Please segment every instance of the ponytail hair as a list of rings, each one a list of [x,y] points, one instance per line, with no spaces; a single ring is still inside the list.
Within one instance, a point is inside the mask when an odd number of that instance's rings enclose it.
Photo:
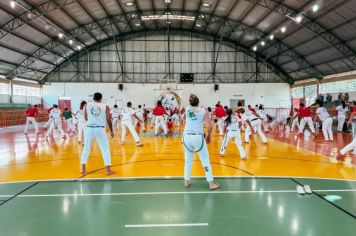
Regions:
[[[226,112],[227,116],[225,120],[225,125],[227,126],[231,124],[232,122],[232,116],[233,112],[232,109],[228,109]]]
[[[80,110],[83,110],[84,106],[87,104],[86,101],[82,101],[80,104]]]
[[[345,101],[342,101],[341,103],[343,108],[346,108],[346,104]]]

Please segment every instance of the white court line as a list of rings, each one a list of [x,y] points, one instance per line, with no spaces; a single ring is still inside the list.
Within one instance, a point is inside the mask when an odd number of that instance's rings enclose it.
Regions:
[[[183,224],[147,224],[129,225],[125,225],[125,228],[146,228],[163,227],[194,227],[209,226],[209,224],[207,223],[185,223]]]
[[[186,191],[178,192],[138,192],[116,193],[93,193],[71,194],[22,194],[17,196],[17,198],[24,198],[47,197],[70,197],[103,196],[135,196],[158,195],[184,195],[207,194],[236,194],[271,193],[297,193],[297,190],[247,190],[243,191],[204,191],[184,192]],[[315,192],[356,192],[356,189],[342,189],[338,190],[332,189],[334,190],[312,190]],[[0,195],[0,197],[11,197],[14,195]]]

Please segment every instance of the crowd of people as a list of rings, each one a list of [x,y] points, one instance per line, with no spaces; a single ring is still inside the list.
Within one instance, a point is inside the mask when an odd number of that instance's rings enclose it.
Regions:
[[[299,108],[294,108],[291,116],[286,117],[282,116],[271,117],[264,109],[262,104],[253,107],[249,104],[246,108],[240,101],[235,108],[230,108],[217,102],[214,111],[211,107],[203,108],[199,106],[199,98],[194,95],[190,95],[188,107],[182,108],[167,108],[163,106],[161,101],[157,101],[155,108],[150,110],[140,104],[134,110],[132,102],[128,102],[124,108],[120,109],[116,105],[111,109],[106,105],[102,103],[102,94],[95,92],[92,102],[81,101],[78,112],[74,113],[68,108],[64,108],[63,113],[55,103],[48,111],[49,117],[48,121],[44,126],[46,140],[53,136],[55,129],[63,139],[77,134],[78,143],[84,147],[81,156],[81,173],[85,175],[87,161],[93,140],[97,141],[103,157],[107,176],[115,173],[110,169],[111,163],[111,158],[108,138],[106,132],[107,126],[110,131],[110,136],[114,137],[121,125],[121,144],[124,146],[128,130],[129,130],[137,146],[143,146],[139,135],[139,131],[146,132],[147,126],[151,126],[155,136],[163,135],[168,136],[173,134],[175,129],[180,129],[181,125],[185,126],[183,134],[183,141],[185,159],[184,182],[185,187],[190,187],[190,176],[194,154],[198,153],[206,174],[210,189],[215,189],[219,187],[213,180],[207,145],[210,141],[213,125],[216,124],[216,132],[223,137],[220,148],[220,155],[223,156],[231,140],[234,140],[242,160],[247,160],[247,155],[242,143],[249,143],[253,134],[257,132],[264,145],[268,142],[265,133],[275,129],[279,131],[281,126],[285,130],[287,126],[290,132],[294,132],[297,128],[299,134],[303,134],[307,125],[312,133],[316,137],[316,129],[321,125],[324,140],[328,142],[333,141],[333,133],[332,129],[333,119],[325,107],[323,100],[317,99],[315,103],[316,111],[302,103],[299,104]],[[354,102],[353,112],[350,113],[345,101],[341,101],[341,105],[336,107],[338,124],[337,129],[340,133],[344,128],[347,116],[351,116],[348,123],[353,123],[354,117],[356,120],[356,102]],[[27,110],[27,117],[25,131],[26,135],[30,123],[34,125],[36,134],[40,133],[38,125],[35,118],[38,113],[38,106],[36,105]],[[339,156],[344,155],[353,149],[356,154],[356,141],[354,141],[340,151]],[[241,138],[241,131],[244,131],[244,139]],[[62,130],[64,122],[66,131]]]

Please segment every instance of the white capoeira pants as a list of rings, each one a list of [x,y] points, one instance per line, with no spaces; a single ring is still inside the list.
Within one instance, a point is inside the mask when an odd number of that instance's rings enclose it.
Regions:
[[[110,166],[111,164],[111,158],[109,142],[105,129],[106,128],[100,128],[86,127],[85,132],[84,142],[84,146],[83,151],[81,157],[81,164],[87,164],[88,157],[90,153],[90,151],[91,145],[94,139],[96,139],[103,157],[105,167],[106,166]]]
[[[64,137],[65,135],[65,134],[62,128],[62,120],[60,119],[52,119],[52,121],[49,128],[46,133],[46,137],[48,137],[52,134],[53,134],[54,129],[57,128],[60,133],[61,137]]]
[[[121,141],[124,142],[125,142],[126,136],[126,128],[128,128],[132,135],[136,143],[141,141],[140,140],[139,137],[131,121],[123,121],[121,122],[122,128],[122,137]]]
[[[267,139],[263,132],[262,131],[261,125],[261,121],[260,119],[256,119],[258,120],[251,121],[251,125],[254,130],[258,133],[261,138],[263,143],[267,143]],[[248,143],[250,139],[250,136],[252,133],[251,129],[249,125],[247,125],[247,127],[245,131],[245,142],[247,142]]]
[[[338,115],[338,130],[340,133],[343,129],[344,124],[346,119],[346,116],[344,115]]]
[[[116,132],[119,126],[118,127],[119,119],[116,117],[112,119],[112,129],[114,133],[115,135],[116,133]]]
[[[296,127],[298,131],[299,129],[299,120],[300,119],[296,118],[294,119],[293,119],[291,127],[291,131],[294,131]]]
[[[218,118],[217,126],[218,126],[219,135],[222,136],[224,133],[224,119],[222,118]]]
[[[66,119],[67,132],[75,132],[75,127],[73,123],[73,118],[68,118],[70,119]]]
[[[333,121],[331,117],[329,117],[325,119],[322,123],[322,130],[324,137],[325,140],[327,141],[331,141],[333,140],[333,136],[332,127]]]
[[[159,128],[162,128],[164,130],[164,134],[167,134],[168,133],[166,124],[165,120],[163,116],[156,116],[155,119],[155,135],[158,135]]]
[[[156,120],[156,117],[153,115],[152,114],[151,121],[151,128],[153,128],[155,124]]]
[[[137,126],[140,122],[140,127],[144,132],[145,130],[145,125],[143,116],[138,116],[138,118],[142,121],[140,121],[136,119],[134,121],[134,127],[138,127]]]
[[[25,131],[23,132],[27,133],[29,124],[32,123],[34,125],[36,134],[39,133],[38,124],[35,118],[33,117],[28,117],[26,118],[26,122]]]
[[[82,141],[82,137],[85,136],[86,122],[84,121],[79,120],[78,125],[78,142],[81,142]]]
[[[315,133],[315,130],[313,122],[311,117],[305,117],[301,119],[299,127],[299,132],[300,134],[304,132],[305,125],[308,124],[309,127],[312,133]]]
[[[263,123],[264,132],[268,132],[269,131],[268,120],[269,119],[263,119],[262,123]]]
[[[173,114],[172,116],[172,120],[175,126],[178,127],[180,124],[180,120],[178,114]]]
[[[205,143],[204,135],[196,134],[192,135],[188,134],[184,134],[183,137],[183,141],[185,157],[184,175],[184,179],[186,180],[190,180],[191,175],[191,171],[194,158],[194,152],[198,152],[197,153],[204,169],[205,170],[206,178],[208,182],[212,182],[213,181],[213,177],[212,170],[210,162],[209,154],[206,142]]]
[[[346,155],[349,152],[356,149],[356,139],[353,139],[353,141],[340,150],[340,154],[342,155]]]
[[[46,128],[48,128],[53,120],[50,116],[47,122],[43,127]]]
[[[225,154],[226,149],[231,139],[234,139],[237,147],[240,153],[241,157],[242,158],[246,158],[246,153],[243,146],[242,147],[242,142],[241,137],[240,130],[228,130],[224,137],[224,138],[221,145],[220,152],[221,154]]]

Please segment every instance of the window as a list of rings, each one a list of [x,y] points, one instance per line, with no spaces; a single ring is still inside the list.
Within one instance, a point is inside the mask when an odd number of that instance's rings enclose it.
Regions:
[[[297,88],[292,88],[291,92],[292,94],[292,98],[303,98],[304,96],[304,88],[302,87],[295,87]]]
[[[13,95],[27,96],[40,97],[41,95],[41,89],[36,87],[30,87],[18,85],[14,85],[13,88]]]
[[[337,82],[324,83],[320,85],[320,93],[324,94],[329,93],[351,92],[352,92],[356,91],[356,79],[352,79],[354,80],[335,81]]]
[[[9,88],[8,84],[4,83],[0,83],[0,94],[3,94],[8,95],[9,93]]]

